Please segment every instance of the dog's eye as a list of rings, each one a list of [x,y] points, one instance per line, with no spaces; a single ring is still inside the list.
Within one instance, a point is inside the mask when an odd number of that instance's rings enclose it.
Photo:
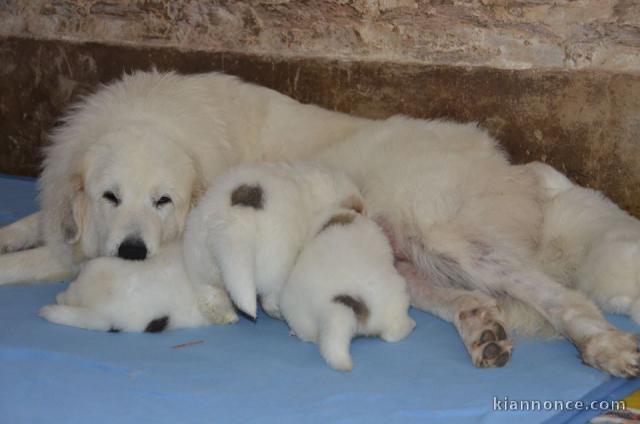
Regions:
[[[107,200],[115,206],[118,206],[120,203],[120,201],[113,192],[109,191],[107,191],[103,193],[103,198]]]
[[[168,196],[165,195],[156,200],[155,204],[154,204],[156,208],[158,208],[166,204],[171,203],[172,203],[172,199]]]

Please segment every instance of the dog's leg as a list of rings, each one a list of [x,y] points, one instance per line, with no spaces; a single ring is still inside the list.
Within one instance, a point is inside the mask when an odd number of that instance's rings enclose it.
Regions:
[[[474,365],[478,367],[503,367],[510,358],[513,345],[512,341],[508,338],[505,326],[505,318],[495,299],[480,291],[459,289],[444,286],[427,278],[411,263],[404,261],[396,263],[396,267],[400,274],[405,278],[411,299],[412,306],[426,311],[454,324],[457,329]]]
[[[322,326],[319,332],[319,339],[318,343],[321,354],[326,361],[332,368],[342,371],[350,371],[353,367],[352,360],[349,351],[351,340],[357,328],[357,321],[353,311],[343,306],[337,305],[331,305],[331,311],[324,316],[328,317],[326,322],[321,323]]]
[[[48,305],[41,308],[39,312],[40,316],[53,323],[63,325],[93,330],[106,331],[121,331],[122,329],[113,328],[111,321],[102,315],[93,310],[87,308],[64,305]]]
[[[606,321],[597,306],[579,291],[569,289],[554,281],[545,274],[532,267],[528,267],[507,253],[480,242],[470,243],[468,255],[461,255],[458,259],[460,264],[471,277],[473,282],[489,292],[502,292],[530,305],[546,318],[559,332],[571,340],[580,352],[585,363],[617,376],[626,377],[633,377],[640,374],[640,356],[635,336],[619,331]]]
[[[0,256],[0,284],[43,282],[58,282],[70,276],[71,270],[59,262],[53,253],[47,246],[6,254]]]
[[[6,226],[0,228],[0,254],[28,249],[42,245],[42,240],[39,228],[40,212],[36,212]]]

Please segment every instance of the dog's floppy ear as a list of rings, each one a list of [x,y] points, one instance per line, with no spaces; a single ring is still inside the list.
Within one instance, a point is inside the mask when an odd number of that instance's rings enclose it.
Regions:
[[[84,191],[84,187],[83,176],[79,173],[73,175],[71,179],[72,197],[66,203],[62,212],[61,224],[64,241],[69,244],[73,244],[79,241],[83,231],[86,221],[86,195]]]

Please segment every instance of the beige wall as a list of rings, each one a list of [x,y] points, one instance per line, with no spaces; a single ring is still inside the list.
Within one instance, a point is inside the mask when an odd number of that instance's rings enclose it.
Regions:
[[[640,73],[640,0],[476,0],[472,1],[450,0],[313,0],[304,2],[289,0],[218,1],[177,0],[172,1],[92,0],[0,0],[0,36],[24,36],[40,38],[169,46],[200,50],[229,51],[269,55],[296,56],[314,56],[355,60],[378,60],[517,69],[539,68],[600,70]]]

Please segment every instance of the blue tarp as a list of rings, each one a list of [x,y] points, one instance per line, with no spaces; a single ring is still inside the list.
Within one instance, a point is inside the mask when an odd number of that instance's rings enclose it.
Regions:
[[[411,311],[418,327],[406,340],[391,345],[378,339],[356,339],[351,346],[355,367],[351,373],[335,372],[322,361],[316,346],[291,337],[285,324],[261,314],[256,325],[243,319],[237,325],[173,331],[157,334],[102,333],[54,325],[36,316],[40,307],[53,302],[55,294],[64,289],[67,284],[0,285],[0,421],[8,423],[228,423],[296,423],[491,422],[518,423],[584,421],[587,415],[569,411],[510,412],[494,410],[494,400],[562,400],[603,399],[613,393],[619,398],[639,387],[639,380],[619,380],[582,364],[573,346],[567,341],[517,340],[512,360],[502,369],[474,369],[453,326],[421,311]],[[7,223],[35,210],[35,185],[32,180],[4,177],[0,179],[0,223]],[[637,332],[639,327],[625,317],[610,317],[616,325]],[[177,348],[173,346],[191,342],[197,343]]]

